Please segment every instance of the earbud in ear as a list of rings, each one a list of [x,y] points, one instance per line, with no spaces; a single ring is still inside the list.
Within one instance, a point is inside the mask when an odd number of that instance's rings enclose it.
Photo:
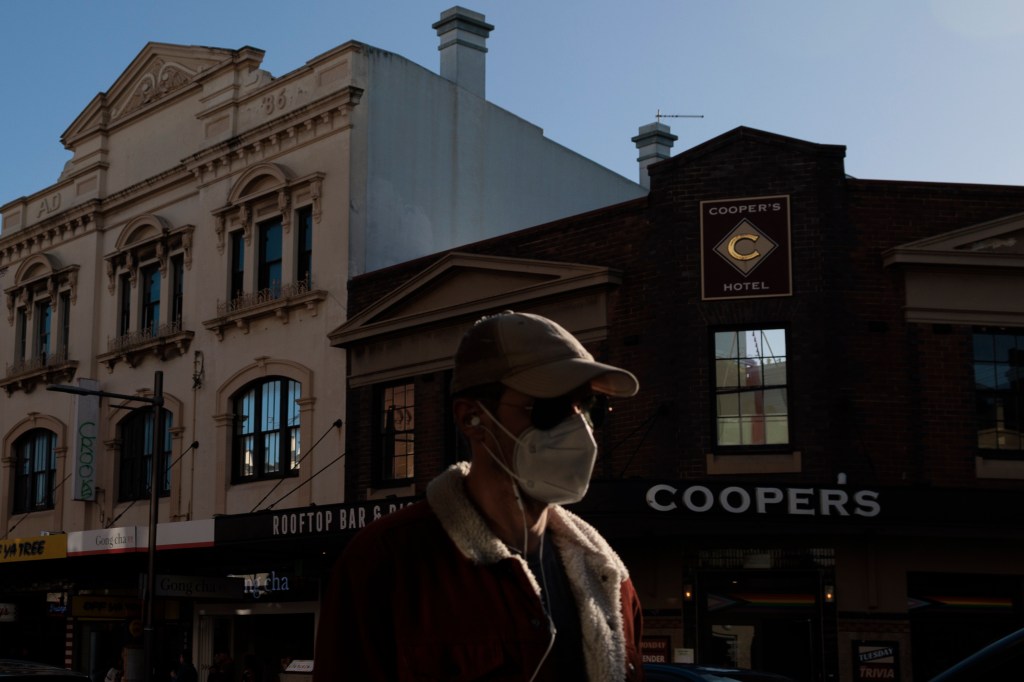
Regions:
[[[468,424],[471,426],[475,427],[480,425],[480,420],[479,416],[475,415],[474,415],[469,419]]]

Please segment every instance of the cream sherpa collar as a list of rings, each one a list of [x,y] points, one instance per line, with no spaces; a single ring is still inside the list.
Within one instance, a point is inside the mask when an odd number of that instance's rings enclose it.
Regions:
[[[594,528],[574,514],[559,506],[549,508],[548,527],[563,564],[579,609],[588,677],[593,682],[619,682],[624,678],[626,657],[621,606],[621,583],[628,578],[628,571],[618,556]],[[427,501],[452,541],[467,558],[478,564],[492,564],[510,557],[520,562],[536,593],[540,594],[539,583],[524,560],[510,551],[505,544],[494,535],[466,494],[465,479],[471,468],[467,461],[454,465],[431,482],[427,489]]]

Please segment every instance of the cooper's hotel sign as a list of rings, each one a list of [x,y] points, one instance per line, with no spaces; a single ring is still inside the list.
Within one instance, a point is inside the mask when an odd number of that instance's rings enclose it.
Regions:
[[[788,195],[779,195],[701,202],[702,300],[780,296],[792,295],[791,247],[790,240],[790,203]]]

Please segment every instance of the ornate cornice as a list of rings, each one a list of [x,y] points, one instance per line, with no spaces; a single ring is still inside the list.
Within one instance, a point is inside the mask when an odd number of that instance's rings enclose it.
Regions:
[[[101,202],[97,199],[76,207],[32,226],[17,230],[0,238],[0,267],[5,267],[37,253],[42,253],[65,241],[96,229],[101,217],[100,206]]]
[[[284,149],[300,142],[300,138],[319,135],[325,130],[332,132],[350,127],[349,115],[362,97],[363,89],[353,86],[349,86],[339,91],[251,129],[234,138],[200,151],[185,160],[185,164],[200,186],[264,160]]]

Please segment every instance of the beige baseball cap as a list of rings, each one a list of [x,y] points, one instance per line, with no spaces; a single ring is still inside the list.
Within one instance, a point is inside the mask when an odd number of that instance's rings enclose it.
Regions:
[[[563,395],[589,382],[594,391],[617,397],[628,397],[636,394],[639,387],[637,378],[630,371],[595,361],[593,357],[573,335],[554,321],[535,314],[505,311],[498,314],[483,317],[465,333],[455,354],[452,392],[458,393],[466,389],[487,384],[498,383],[535,398],[551,398]]]

